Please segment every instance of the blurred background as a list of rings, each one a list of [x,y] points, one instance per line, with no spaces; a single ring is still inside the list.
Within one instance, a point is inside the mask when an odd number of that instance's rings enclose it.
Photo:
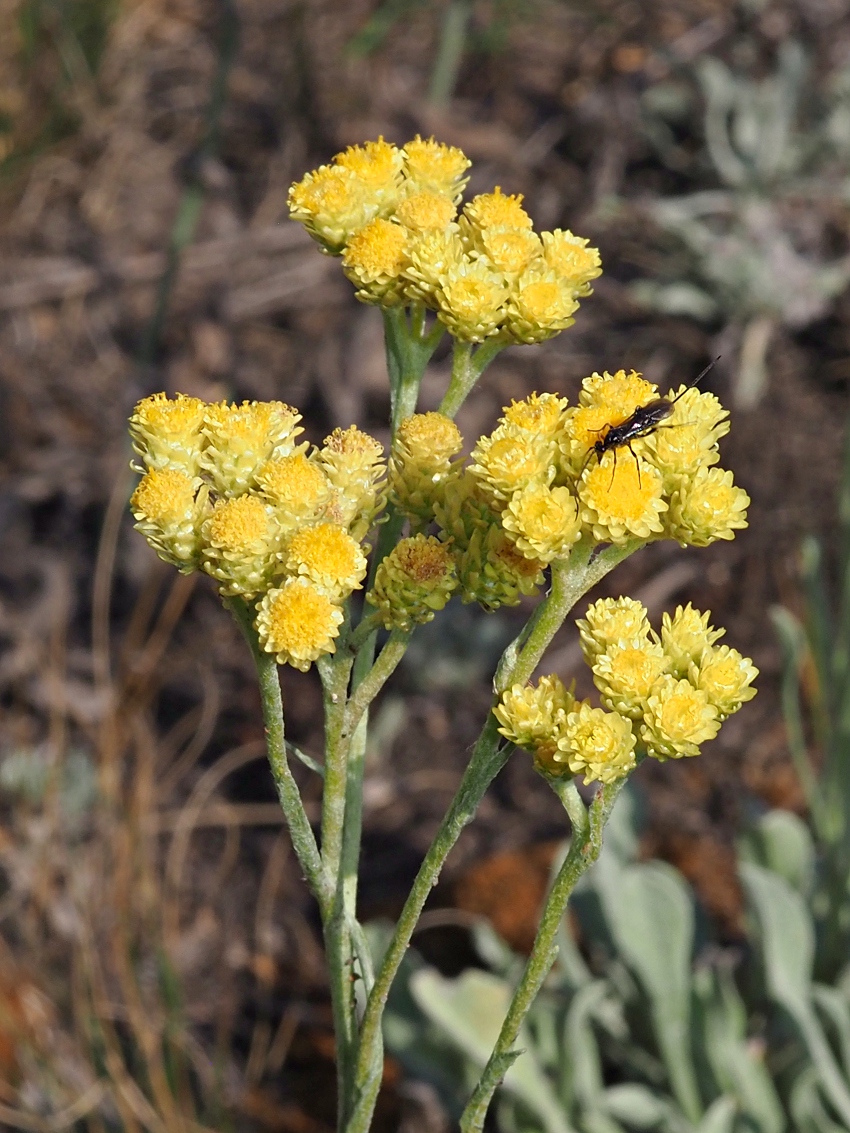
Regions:
[[[600,246],[605,271],[572,328],[543,345],[504,351],[457,419],[470,446],[511,398],[554,389],[572,398],[591,371],[636,368],[666,391],[723,356],[705,382],[734,413],[722,460],[753,498],[748,531],[703,551],[661,542],[629,560],[599,591],[641,598],[657,625],[663,611],[692,600],[762,669],[758,694],[697,760],[641,768],[636,776],[642,825],[635,856],[666,860],[686,882],[706,940],[733,965],[747,952],[750,929],[737,870],[741,834],[777,807],[808,829],[811,783],[829,763],[831,647],[816,651],[836,625],[845,537],[840,510],[850,362],[850,3],[836,0],[0,0],[0,1126],[18,1129],[250,1129],[321,1133],[333,1123],[333,1042],[317,919],[295,865],[263,760],[262,725],[249,656],[206,577],[176,577],[130,528],[127,417],[137,399],[162,388],[210,399],[279,398],[301,408],[310,441],[352,421],[386,441],[389,403],[379,312],[357,303],[336,261],[322,256],[286,214],[288,185],[347,145],[382,135],[400,144],[419,133],[461,147],[474,162],[468,196],[494,187],[522,195],[538,229],[564,227]],[[421,632],[375,712],[367,784],[362,912],[367,919],[394,918],[486,713],[493,662],[528,612],[454,607]],[[527,948],[565,822],[556,799],[518,753],[461,840],[416,940],[423,965],[447,978],[482,966],[481,916],[517,956]],[[406,1056],[400,1038],[388,1056],[378,1129],[420,1133],[451,1129],[453,1086]],[[321,753],[321,701],[316,675],[283,671],[289,739],[307,753]],[[542,667],[581,682],[577,636],[567,627]],[[422,408],[437,407],[450,364],[439,352],[424,379]],[[523,1112],[521,1102],[492,1128],[556,1129]],[[607,1047],[601,1058],[606,1083],[631,1075]],[[319,781],[297,765],[309,809],[318,815]]]

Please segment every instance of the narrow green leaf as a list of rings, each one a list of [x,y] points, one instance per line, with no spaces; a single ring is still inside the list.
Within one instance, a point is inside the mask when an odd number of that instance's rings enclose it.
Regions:
[[[618,874],[610,868],[599,889],[606,917],[621,955],[637,976],[649,999],[656,1038],[670,1077],[671,1085],[679,1105],[693,1123],[699,1122],[702,1112],[690,1047],[691,956],[694,928],[692,900],[685,882],[673,868],[658,862],[627,867]]]
[[[810,893],[814,875],[815,857],[815,848],[808,826],[796,815],[786,810],[777,809],[767,812],[739,841],[739,853],[743,859],[765,868],[781,876],[798,892],[805,897]]]
[[[732,1133],[736,1114],[736,1106],[734,1098],[724,1096],[715,1100],[706,1112],[697,1129],[697,1133]]]
[[[796,1025],[806,1046],[826,1095],[842,1119],[850,1126],[850,1090],[819,1023],[813,1008],[811,975],[814,955],[814,933],[807,909],[800,895],[781,877],[753,864],[743,863],[740,870],[751,908],[758,923],[768,993],[774,1001],[784,1008]]]
[[[660,1096],[644,1086],[637,1084],[623,1084],[608,1088],[603,1095],[603,1101],[605,1112],[631,1129],[644,1130],[666,1129],[673,1133],[692,1133],[692,1126],[667,1098]]]

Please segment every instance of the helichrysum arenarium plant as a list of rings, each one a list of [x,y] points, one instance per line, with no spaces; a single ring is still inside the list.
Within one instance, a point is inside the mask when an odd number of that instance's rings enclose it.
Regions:
[[[566,807],[573,829],[572,847],[551,890],[536,943],[489,1060],[463,1117],[463,1130],[480,1130],[496,1087],[513,1060],[519,1027],[553,960],[556,930],[575,882],[599,854],[603,827],[621,785],[639,760],[691,757],[753,693],[754,666],[718,640],[707,615],[685,607],[653,631],[640,604],[626,598],[596,602],[579,625],[601,703],[579,702],[554,674],[528,684],[544,652],[575,603],[617,564],[649,541],[664,538],[702,547],[745,526],[748,497],[718,465],[718,441],[728,429],[727,413],[711,393],[683,389],[662,429],[635,439],[632,450],[593,451],[600,437],[660,395],[637,372],[596,373],[584,380],[576,405],[556,393],[534,394],[508,406],[491,434],[479,438],[467,460],[453,417],[489,361],[508,344],[541,342],[567,328],[601,267],[597,251],[568,231],[536,233],[520,197],[494,190],[460,205],[469,162],[460,150],[418,137],[400,149],[381,139],[346,151],[290,188],[290,210],[327,254],[339,256],[359,299],[382,308],[391,394],[391,453],[355,426],[335,430],[317,450],[300,440],[299,412],[280,402],[228,405],[157,394],[138,403],[130,424],[142,478],[130,503],[139,528],[160,556],[183,572],[202,570],[214,578],[252,648],[261,687],[271,768],[303,872],[318,901],[325,935],[337,1040],[339,1129],[362,1133],[370,1127],[383,1067],[381,1020],[388,993],[429,893],[452,846],[515,747],[525,748]],[[494,677],[494,701],[461,783],[419,871],[389,946],[376,970],[356,913],[367,709],[398,664],[414,631],[455,598],[493,610],[545,591],[529,622],[503,655]],[[326,719],[321,838],[316,840],[288,765],[277,665],[320,670]],[[453,372],[439,412],[415,413],[421,374],[445,332],[453,339]],[[601,784],[588,807],[580,797],[575,777]],[[352,971],[362,979],[363,995],[356,998]],[[377,632],[389,632],[376,656]]]

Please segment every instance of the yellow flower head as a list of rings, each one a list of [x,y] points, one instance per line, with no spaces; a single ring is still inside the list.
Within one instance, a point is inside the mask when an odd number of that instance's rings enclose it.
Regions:
[[[681,387],[679,391],[668,394],[667,399],[675,403],[669,417],[653,432],[642,441],[647,455],[664,475],[669,492],[680,486],[682,478],[694,474],[699,467],[713,465],[719,460],[718,443],[720,438],[729,431],[728,413],[713,394],[700,392],[693,388]]]
[[[435,500],[435,517],[443,538],[452,543],[455,551],[465,550],[477,531],[480,540],[488,530],[497,523],[497,518],[489,508],[479,481],[466,467],[459,474],[450,476],[445,482],[441,498]]]
[[[265,652],[274,653],[279,664],[288,663],[303,672],[322,655],[335,652],[335,641],[344,616],[340,608],[304,577],[289,578],[281,588],[270,589],[259,604],[256,625],[261,646]]]
[[[378,141],[369,141],[361,145],[349,146],[344,152],[337,154],[334,160],[336,167],[350,171],[360,182],[370,199],[378,203],[382,210],[386,210],[394,205],[402,179],[403,155],[396,146],[379,137]]]
[[[698,755],[700,744],[715,737],[720,727],[717,708],[711,703],[706,692],[693,686],[689,681],[667,674],[660,678],[649,696],[640,735],[649,755],[660,760]]]
[[[333,523],[325,522],[314,526],[305,526],[295,532],[288,544],[285,565],[288,572],[304,576],[333,600],[339,600],[349,595],[353,589],[359,589],[367,571],[367,563],[359,545],[343,528]]]
[[[553,763],[553,757],[557,752],[558,737],[566,722],[567,715],[574,708],[575,700],[572,692],[565,687],[559,677],[555,674],[541,677],[536,686],[517,684],[505,691],[493,711],[500,725],[498,731],[513,744],[533,753],[538,767],[548,773],[558,776],[565,774],[568,768]]]
[[[138,402],[130,419],[129,427],[134,450],[142,459],[145,469],[180,469],[192,478],[199,470],[201,449],[204,443],[201,431],[207,404],[199,399],[178,394],[172,400],[160,391]]]
[[[470,472],[478,478],[485,493],[495,501],[507,501],[518,491],[534,483],[549,486],[554,475],[554,445],[539,439],[511,425],[504,425],[496,429],[492,435],[480,437],[471,457]]]
[[[418,134],[415,139],[406,143],[403,149],[406,184],[417,190],[426,190],[447,195],[457,203],[468,179],[464,174],[472,163],[460,149],[435,142],[433,137],[424,141]]]
[[[535,392],[520,401],[513,401],[509,407],[504,407],[503,423],[543,440],[553,440],[558,436],[563,422],[563,415],[568,403],[566,398],[550,393],[539,394]]]
[[[589,453],[597,442],[603,439],[610,428],[622,424],[639,408],[654,400],[657,391],[655,386],[645,381],[634,371],[628,374],[621,370],[612,376],[607,371],[601,375],[596,373],[584,379],[579,397],[581,404],[566,411],[564,431],[560,441],[565,467],[576,476],[584,467]],[[636,452],[642,454],[642,441],[638,440]]]
[[[493,524],[486,527],[475,527],[466,546],[457,553],[458,576],[461,584],[461,596],[464,603],[476,601],[489,613],[502,606],[518,605],[522,596],[534,595],[544,580],[542,571],[545,564],[522,555],[499,526]]]
[[[436,611],[443,609],[458,584],[453,557],[448,547],[433,536],[417,535],[401,540],[389,555],[381,561],[376,573],[374,589],[368,594],[368,601],[380,611],[386,628],[410,631],[414,624],[423,624],[432,620]]]
[[[475,239],[474,253],[481,259],[495,272],[502,275],[509,282],[515,280],[532,262],[541,256],[540,238],[529,228],[519,228],[511,226],[489,226],[469,234]]]
[[[395,210],[395,220],[409,230],[416,233],[446,230],[453,221],[458,210],[451,197],[443,193],[421,190],[411,194],[400,201]]]
[[[159,468],[148,472],[142,479],[131,497],[130,508],[137,522],[135,526],[163,560],[176,566],[181,573],[190,573],[197,568],[200,548],[199,527],[208,501],[205,488],[196,496],[198,482],[177,468]]]
[[[751,499],[744,490],[734,485],[732,472],[716,468],[701,467],[691,478],[685,479],[671,497],[667,528],[670,537],[679,541],[681,545],[706,546],[719,539],[730,540],[734,538],[735,531],[747,527],[746,513]]]
[[[639,471],[636,462],[628,451],[618,454],[614,451],[607,452],[599,463],[593,458],[583,473],[578,486],[583,522],[590,526],[596,541],[623,544],[633,537],[649,539],[665,530],[660,515],[667,510],[668,505],[662,497],[663,483],[661,475],[650,465],[641,460]]]
[[[390,467],[391,499],[413,519],[419,522],[428,522],[433,518],[435,503],[442,499],[446,481],[453,473],[452,459],[462,447],[463,440],[459,430],[451,419],[437,411],[423,414],[415,414],[402,421],[394,438]]]
[[[358,289],[355,295],[363,302],[392,306],[402,301],[402,273],[407,265],[406,251],[408,236],[404,228],[386,219],[376,218],[353,235],[343,254],[342,261],[345,274]]]
[[[637,720],[642,717],[650,694],[658,679],[669,667],[669,660],[665,655],[660,644],[641,638],[630,641],[625,641],[610,645],[607,650],[596,657],[592,664],[594,682],[599,690],[603,704],[612,710]]]
[[[580,404],[586,406],[604,405],[614,412],[613,423],[620,423],[632,415],[636,409],[645,405],[656,398],[658,394],[657,387],[644,379],[635,371],[631,371],[627,374],[623,369],[612,375],[606,371],[601,375],[597,372],[584,379],[579,397]]]
[[[490,270],[484,262],[464,260],[448,267],[441,277],[435,294],[438,318],[457,339],[470,342],[480,342],[497,332],[504,315],[504,306],[508,293],[503,278]]]
[[[209,475],[216,490],[224,496],[238,496],[253,486],[258,467],[268,459],[290,455],[295,449],[295,437],[304,430],[296,425],[302,416],[294,409],[280,401],[246,402],[240,404],[215,403],[207,406],[203,429],[208,444],[201,456],[201,466]]]
[[[261,465],[256,474],[257,489],[267,501],[275,507],[277,517],[283,529],[288,530],[319,515],[330,496],[330,483],[324,471],[317,461],[310,459],[301,451],[288,456],[270,460]]]
[[[407,282],[406,293],[409,300],[418,300],[434,310],[439,306],[437,295],[442,279],[465,262],[461,241],[456,231],[447,230],[439,232],[430,232],[411,237],[407,248],[409,263],[404,275]]]
[[[548,564],[554,559],[566,557],[581,534],[581,523],[577,501],[566,487],[549,488],[544,484],[531,484],[513,495],[502,513],[502,525],[519,552],[529,558]]]
[[[571,286],[550,269],[531,266],[518,277],[511,288],[505,324],[506,331],[515,342],[529,344],[540,342],[553,336],[574,323],[573,316],[579,305]]]
[[[646,607],[639,601],[627,597],[599,599],[588,607],[584,618],[576,621],[579,630],[582,649],[587,664],[592,667],[597,657],[614,645],[637,641],[642,644],[650,642],[650,631]]]
[[[266,589],[276,568],[281,532],[271,508],[258,497],[246,494],[232,499],[220,499],[202,526],[203,549],[201,565],[203,570],[219,581],[221,593],[228,596],[241,595],[250,597]]]
[[[541,236],[544,258],[547,265],[572,286],[575,294],[583,296],[591,293],[590,282],[602,273],[601,261],[598,249],[588,246],[588,240],[578,237],[567,231],[557,229],[552,232],[543,232]]]
[[[597,779],[605,784],[613,782],[628,774],[635,766],[635,738],[630,720],[616,712],[606,712],[583,701],[568,713],[565,724],[561,731],[553,761],[556,765],[565,764],[574,775],[584,773],[586,784]]]
[[[290,187],[288,199],[291,218],[303,224],[312,237],[320,243],[325,251],[334,255],[340,254],[352,235],[382,211],[380,201],[369,192],[369,188],[351,169],[336,165],[323,165]]]
[[[380,488],[380,482],[387,468],[382,460],[383,449],[379,442],[354,425],[345,430],[337,428],[327,437],[319,454],[319,460],[332,486],[336,491],[327,513],[330,519],[349,529],[354,538],[360,541],[368,531],[376,514],[383,505],[385,497]]]
[[[758,670],[749,659],[727,646],[706,648],[698,664],[692,663],[690,671],[691,683],[704,692],[717,710],[720,721],[724,720],[756,695],[756,689],[750,686],[758,675]]]
[[[719,638],[726,634],[724,629],[714,629],[709,623],[711,615],[709,611],[703,613],[693,608],[690,602],[684,607],[678,605],[672,618],[666,611],[662,617],[661,643],[665,653],[671,660],[671,671],[681,678],[687,678],[693,663],[699,661],[705,650],[711,648]]]
[[[478,195],[466,204],[463,211],[463,227],[465,232],[475,229],[484,229],[489,227],[527,229],[533,228],[533,222],[522,206],[523,195],[504,195],[498,185],[492,193]]]

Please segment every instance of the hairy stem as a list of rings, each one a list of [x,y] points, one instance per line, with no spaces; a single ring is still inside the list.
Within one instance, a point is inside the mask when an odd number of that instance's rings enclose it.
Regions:
[[[483,795],[508,758],[509,749],[500,744],[496,718],[490,713],[471,757],[459,789],[420,868],[378,972],[362,1022],[355,1077],[356,1104],[346,1133],[368,1133],[380,1083],[383,1059],[381,1020],[389,992],[425,903],[457,838],[476,812]],[[575,602],[614,566],[639,546],[639,540],[622,547],[608,547],[596,554],[591,544],[579,544],[568,559],[553,566],[551,590],[532,620],[532,628],[505,650],[493,687],[497,695],[514,683],[528,680]]]
[[[602,831],[618,794],[626,778],[599,789],[588,812],[572,779],[552,781],[552,785],[564,804],[572,823],[572,835],[569,850],[548,895],[533,948],[511,1002],[497,1041],[480,1079],[461,1118],[461,1133],[481,1133],[489,1106],[495,1091],[519,1053],[514,1046],[526,1016],[557,956],[557,934],[570,897],[579,879],[598,858],[602,844]]]
[[[253,623],[252,611],[241,598],[231,598],[228,604],[252,652],[258,675],[270,768],[282,809],[286,818],[293,847],[306,879],[323,913],[329,910],[332,899],[332,890],[330,880],[325,871],[315,838],[304,808],[298,788],[287,761],[282,700],[277,667],[274,657],[261,649]]]
[[[486,367],[501,350],[505,348],[505,343],[490,339],[475,349],[473,344],[456,339],[454,343],[452,372],[448,388],[440,406],[440,412],[453,419]]]

